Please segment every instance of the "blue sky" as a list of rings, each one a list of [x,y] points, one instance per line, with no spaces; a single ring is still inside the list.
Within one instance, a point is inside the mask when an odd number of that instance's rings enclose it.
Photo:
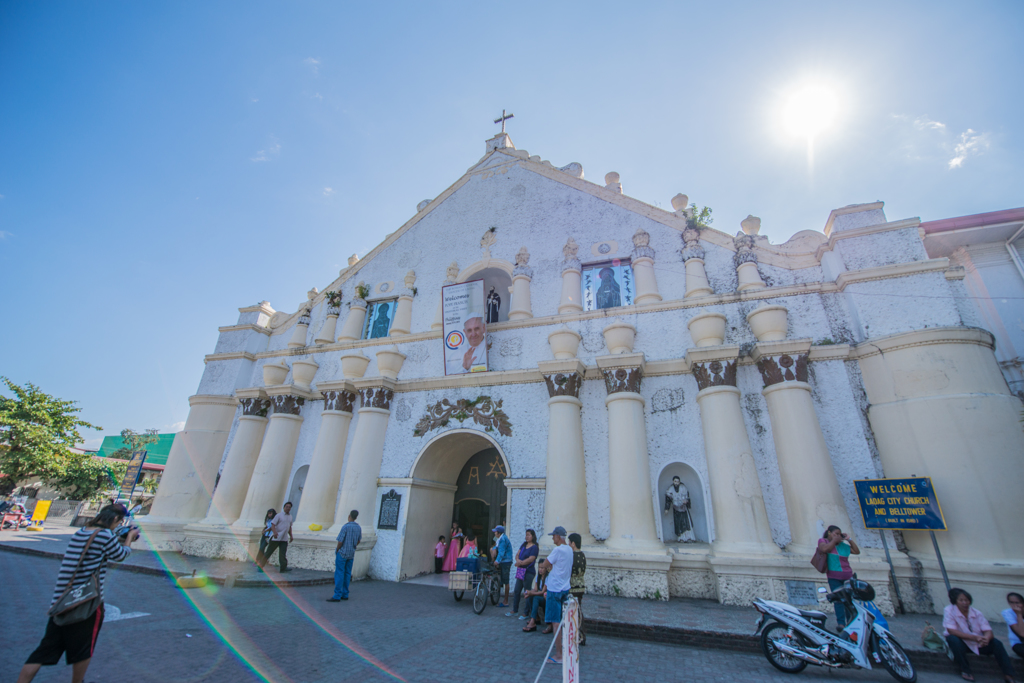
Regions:
[[[265,299],[281,310],[294,310],[310,287],[329,284],[351,253],[364,254],[413,215],[418,201],[437,196],[479,158],[503,107],[515,113],[508,129],[516,145],[558,165],[579,161],[591,181],[617,170],[627,194],[665,209],[678,191],[715,210],[715,227],[733,233],[748,212],[762,217],[762,233],[780,243],[799,230],[822,228],[831,208],[882,199],[889,218],[937,219],[1024,205],[1022,118],[1024,107],[1024,4],[1018,2],[704,3],[258,3],[109,2],[6,2],[0,8],[0,374],[82,404],[82,416],[113,434],[125,427],[170,429],[184,421],[219,326],[235,323],[238,308]],[[779,113],[792,90],[812,81],[835,93],[838,116],[816,139],[810,164],[806,141],[786,134]]]

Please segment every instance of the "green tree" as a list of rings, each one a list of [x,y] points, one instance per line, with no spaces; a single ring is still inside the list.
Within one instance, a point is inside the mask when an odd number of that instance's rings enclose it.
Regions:
[[[86,454],[71,453],[63,475],[52,482],[63,494],[71,496],[79,500],[89,500],[102,491],[119,488],[127,469],[127,463],[113,461],[108,458],[101,458]]]
[[[90,457],[70,452],[70,448],[83,440],[77,429],[84,427],[98,430],[102,428],[80,419],[77,415],[80,411],[76,401],[62,400],[45,393],[31,382],[21,387],[5,377],[0,377],[0,381],[12,393],[12,397],[0,395],[0,471],[6,475],[0,482],[0,492],[9,493],[19,481],[29,477],[39,477],[51,482],[64,492],[67,487],[62,480],[71,471],[77,482],[81,470],[90,468],[81,462]]]
[[[130,460],[134,452],[145,450],[145,446],[151,443],[155,443],[159,441],[158,429],[148,429],[143,433],[138,433],[128,427],[120,432],[122,440],[125,445],[111,454],[111,457],[127,460]]]
[[[146,493],[153,494],[157,491],[159,485],[159,481],[155,478],[151,477],[143,480],[140,485]]]

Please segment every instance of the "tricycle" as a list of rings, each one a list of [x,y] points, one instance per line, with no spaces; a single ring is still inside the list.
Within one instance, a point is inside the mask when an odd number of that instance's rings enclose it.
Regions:
[[[488,598],[492,605],[497,605],[500,598],[501,583],[497,569],[483,557],[475,558],[461,558],[457,560],[456,570],[449,573],[449,589],[456,601],[461,601],[466,590],[473,591],[473,609],[476,614],[481,614],[485,608]]]

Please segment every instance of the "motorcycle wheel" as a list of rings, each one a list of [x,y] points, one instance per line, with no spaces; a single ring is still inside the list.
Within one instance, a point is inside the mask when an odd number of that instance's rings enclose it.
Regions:
[[[885,668],[893,677],[902,683],[915,683],[917,679],[917,673],[905,652],[895,639],[876,637],[876,647]]]
[[[807,662],[797,659],[778,650],[775,646],[775,641],[786,639],[789,627],[775,620],[762,631],[761,640],[761,648],[765,656],[774,667],[783,672],[795,674],[800,672],[807,667]]]
[[[473,602],[473,609],[476,614],[481,614],[484,610],[486,606],[488,597],[487,582],[484,578],[480,580],[474,593]]]

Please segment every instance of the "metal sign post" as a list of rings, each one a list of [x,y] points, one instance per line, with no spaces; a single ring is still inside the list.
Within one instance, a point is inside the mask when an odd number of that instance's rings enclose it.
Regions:
[[[903,607],[895,572],[884,533],[884,529],[915,530],[929,530],[947,592],[950,584],[933,530],[946,530],[946,523],[930,479],[926,476],[904,479],[854,480],[865,528],[879,530],[901,612]]]

